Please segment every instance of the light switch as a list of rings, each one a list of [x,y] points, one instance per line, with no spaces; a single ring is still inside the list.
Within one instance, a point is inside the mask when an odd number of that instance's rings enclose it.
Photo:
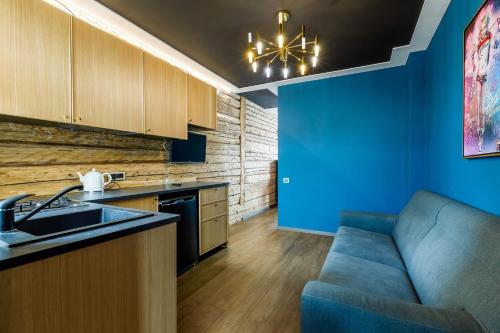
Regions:
[[[289,184],[290,183],[290,179],[288,178],[283,178],[283,183],[285,184]]]

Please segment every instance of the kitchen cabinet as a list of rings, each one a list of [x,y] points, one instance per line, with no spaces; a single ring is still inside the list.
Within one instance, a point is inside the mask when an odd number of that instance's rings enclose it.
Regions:
[[[158,196],[148,196],[144,197],[130,199],[106,202],[106,204],[119,207],[150,211],[158,211]]]
[[[143,51],[114,36],[75,18],[73,22],[73,119],[76,124],[131,132],[142,133],[144,129],[143,100]]]
[[[0,271],[0,320],[3,333],[33,332],[42,333],[61,333],[112,332],[131,333],[176,332],[176,306],[177,302],[176,275],[176,222],[165,225],[26,264]]]
[[[144,53],[144,98],[146,134],[154,135],[173,138],[187,139],[187,77],[185,72],[151,55]]]
[[[188,119],[189,124],[211,129],[216,129],[216,122],[217,118],[216,105],[217,93],[215,88],[196,78],[189,75],[187,77],[187,97]]]
[[[71,16],[40,0],[2,0],[0,11],[0,39],[2,43],[0,50],[0,114],[24,117],[35,119],[62,122],[71,122]]]
[[[225,186],[199,190],[199,203],[200,207],[199,218],[199,222],[200,226],[199,231],[199,254],[202,255],[215,248],[228,242],[228,187]]]

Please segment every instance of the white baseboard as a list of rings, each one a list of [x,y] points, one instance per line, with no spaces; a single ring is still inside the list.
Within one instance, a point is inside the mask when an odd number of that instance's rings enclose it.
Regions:
[[[295,228],[287,227],[277,226],[277,229],[280,230],[297,232],[304,233],[314,234],[328,236],[335,237],[335,233],[319,231],[312,230],[306,229]]]

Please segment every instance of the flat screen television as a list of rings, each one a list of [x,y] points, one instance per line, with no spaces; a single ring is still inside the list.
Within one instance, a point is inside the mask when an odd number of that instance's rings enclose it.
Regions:
[[[171,163],[206,163],[206,144],[207,140],[205,135],[198,134],[190,132],[189,131],[187,140],[175,139],[172,140],[171,157]]]

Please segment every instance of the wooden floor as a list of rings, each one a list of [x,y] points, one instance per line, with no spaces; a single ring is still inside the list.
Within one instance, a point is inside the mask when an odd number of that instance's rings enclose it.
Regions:
[[[300,332],[300,294],[306,282],[317,277],[332,242],[332,237],[276,230],[277,212],[273,209],[245,222],[231,226],[229,239],[230,247],[219,252],[204,261],[178,279],[178,332],[260,332]]]

